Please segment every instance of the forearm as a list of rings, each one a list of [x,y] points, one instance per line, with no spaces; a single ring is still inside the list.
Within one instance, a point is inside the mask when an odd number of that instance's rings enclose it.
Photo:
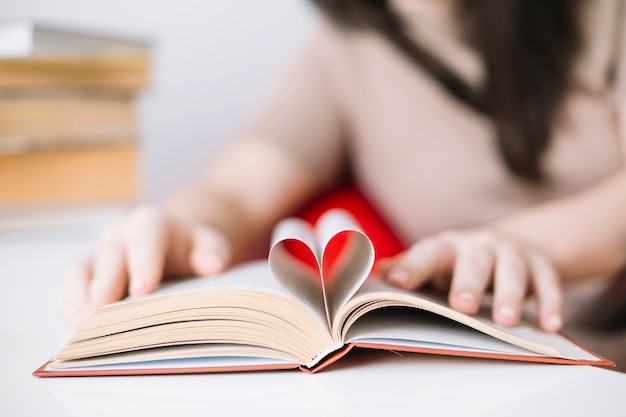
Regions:
[[[538,249],[550,258],[564,280],[577,279],[614,273],[626,264],[626,170],[622,170],[601,183],[579,194],[528,209],[494,224],[493,228],[498,232],[516,239]]]
[[[246,255],[253,246],[266,239],[272,227],[280,218],[292,213],[318,189],[313,174],[307,171],[284,150],[269,142],[258,140],[246,140],[238,143],[222,155],[203,176],[170,198],[165,205],[166,211],[181,220],[200,223],[222,232],[230,241],[235,261]]]

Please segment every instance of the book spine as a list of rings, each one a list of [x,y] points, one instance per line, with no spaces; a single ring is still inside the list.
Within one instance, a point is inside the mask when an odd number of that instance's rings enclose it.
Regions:
[[[122,147],[59,151],[43,153],[33,153],[21,155],[0,155],[0,203],[66,202],[105,201],[133,201],[138,197],[137,152],[136,146],[124,146]]]
[[[137,91],[146,88],[149,83],[149,62],[145,59],[139,59],[126,61],[122,60],[75,60],[57,59],[41,60],[25,58],[25,59],[0,60],[0,88],[7,89],[12,89],[53,86],[100,88]]]
[[[319,354],[311,361],[303,365],[305,368],[312,369],[322,362],[327,358],[336,352],[341,351],[344,347],[344,343],[339,343],[327,349]]]
[[[62,148],[75,148],[94,145],[121,144],[127,143],[137,136],[133,104],[131,100],[114,100],[32,99],[0,99],[0,154],[11,154],[54,150]]]

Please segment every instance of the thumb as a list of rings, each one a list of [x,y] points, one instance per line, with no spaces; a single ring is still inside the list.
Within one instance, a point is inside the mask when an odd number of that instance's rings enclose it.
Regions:
[[[232,250],[230,242],[222,232],[214,229],[199,226],[193,229],[192,234],[192,244],[189,262],[193,273],[197,275],[214,275],[220,273],[230,264],[232,256]]]

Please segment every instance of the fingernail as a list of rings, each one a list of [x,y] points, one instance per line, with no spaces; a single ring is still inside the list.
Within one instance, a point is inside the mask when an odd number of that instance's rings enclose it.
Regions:
[[[133,280],[131,284],[129,291],[131,296],[138,296],[143,295],[145,288],[146,284],[146,280]]]
[[[224,267],[224,263],[221,258],[217,256],[214,252],[210,251],[212,252],[203,253],[200,258],[201,267],[203,272],[207,274],[216,274],[222,271]]]
[[[463,310],[466,311],[471,311],[475,309],[476,303],[476,299],[473,294],[466,292],[462,292],[464,293],[460,293],[457,297],[457,306]]]
[[[504,324],[514,324],[517,318],[517,313],[515,309],[511,306],[509,305],[503,305],[499,310],[499,315],[501,319],[506,323]]]
[[[390,271],[388,275],[388,279],[391,281],[401,285],[407,285],[410,279],[410,275],[407,270],[401,269],[395,269],[391,271]]]
[[[563,323],[562,320],[560,316],[556,314],[551,314],[546,321],[547,330],[552,331],[557,331],[561,329]]]

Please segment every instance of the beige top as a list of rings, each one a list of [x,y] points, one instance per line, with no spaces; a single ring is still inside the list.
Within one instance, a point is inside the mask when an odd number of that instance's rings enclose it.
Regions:
[[[591,0],[584,12],[586,43],[576,69],[582,88],[567,95],[562,119],[546,156],[544,167],[550,181],[540,186],[530,186],[510,175],[496,151],[492,122],[448,95],[440,85],[375,33],[348,34],[323,23],[296,59],[250,129],[251,135],[284,144],[328,185],[336,181],[348,162],[358,184],[407,243],[445,229],[466,227],[496,220],[532,204],[575,193],[601,180],[623,165],[626,138],[619,133],[619,112],[624,113],[624,86],[609,87],[606,82],[607,71],[617,55],[617,28],[616,7],[618,0]],[[468,81],[477,84],[483,76],[483,68],[476,51],[463,42],[452,18],[449,1],[395,0],[393,5],[411,22],[412,34],[421,44]]]

